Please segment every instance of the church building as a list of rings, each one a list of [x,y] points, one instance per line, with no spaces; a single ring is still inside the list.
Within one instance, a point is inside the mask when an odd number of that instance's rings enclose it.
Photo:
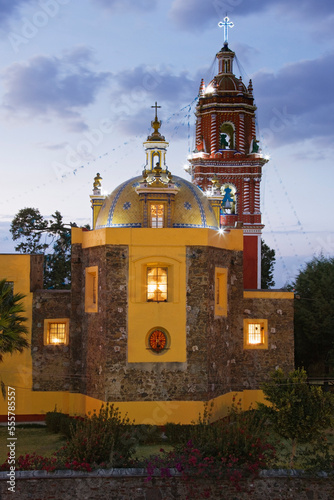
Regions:
[[[190,159],[191,182],[174,175],[167,158],[168,142],[162,134],[156,103],[152,131],[144,143],[145,167],[141,175],[125,181],[108,196],[102,195],[100,174],[96,175],[91,196],[93,227],[90,231],[80,228],[72,228],[72,281],[70,290],[43,290],[43,255],[0,255],[0,278],[13,282],[15,291],[24,293],[31,347],[21,354],[5,355],[1,368],[3,383],[16,389],[17,419],[42,419],[47,411],[57,410],[73,415],[99,409],[103,402],[112,402],[137,423],[163,424],[167,422],[188,423],[197,419],[205,402],[213,402],[213,418],[224,416],[236,394],[245,409],[264,399],[260,387],[275,368],[293,370],[293,293],[259,289],[261,236],[260,187],[262,168],[267,161],[261,153],[255,131],[255,108],[251,81],[247,87],[233,73],[234,54],[226,42],[217,55],[218,73],[208,85],[201,83],[196,112],[196,148]],[[0,401],[1,419],[7,419],[7,401]]]

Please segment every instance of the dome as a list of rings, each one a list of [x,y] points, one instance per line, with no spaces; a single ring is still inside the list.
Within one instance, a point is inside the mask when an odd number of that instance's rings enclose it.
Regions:
[[[138,176],[126,181],[119,186],[106,198],[104,203],[100,210],[96,223],[95,229],[109,227],[128,227],[137,228],[142,227],[142,207],[139,196],[136,191],[142,180],[142,176]],[[177,176],[173,176],[173,182],[178,191],[175,197],[172,227],[177,228],[205,228],[218,229],[217,221],[214,212],[208,199],[200,189],[191,183]]]
[[[230,91],[240,93],[240,92],[245,93],[247,93],[247,90],[243,82],[234,75],[228,74],[222,74],[224,75],[220,75],[216,76],[216,80],[218,85],[218,90],[224,92],[228,92]]]

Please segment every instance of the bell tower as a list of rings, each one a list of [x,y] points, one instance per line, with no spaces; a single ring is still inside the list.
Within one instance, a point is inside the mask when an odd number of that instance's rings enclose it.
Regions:
[[[256,109],[254,102],[252,80],[246,87],[241,78],[237,78],[233,72],[235,53],[228,47],[227,29],[233,25],[226,16],[223,23],[219,23],[225,30],[224,45],[216,55],[218,63],[218,73],[208,85],[201,81],[196,112],[196,135],[195,150],[189,159],[192,181],[206,192],[209,198],[214,198],[216,204],[220,200],[219,216],[220,227],[227,229],[235,227],[242,227],[244,232],[244,289],[260,289],[261,279],[261,235],[263,227],[260,209],[260,185],[263,165],[268,161],[261,153],[256,135],[255,113]]]

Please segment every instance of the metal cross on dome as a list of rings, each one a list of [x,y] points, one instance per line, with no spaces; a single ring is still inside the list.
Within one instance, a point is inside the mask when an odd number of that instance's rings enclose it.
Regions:
[[[234,23],[229,20],[229,17],[226,16],[224,19],[224,22],[219,22],[218,25],[220,28],[224,27],[224,43],[226,42],[227,44],[228,40],[228,28],[232,28],[234,27]]]
[[[157,120],[157,109],[162,107],[160,106],[158,106],[157,103],[156,101],[154,106],[151,106],[151,108],[155,108],[155,120]]]

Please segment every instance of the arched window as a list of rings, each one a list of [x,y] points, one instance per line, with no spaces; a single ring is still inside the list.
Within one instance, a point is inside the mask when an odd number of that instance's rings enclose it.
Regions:
[[[229,122],[224,122],[220,127],[220,149],[223,150],[230,149],[234,149],[235,147],[235,133],[234,124],[233,124]]]
[[[158,302],[167,302],[168,280],[168,268],[166,267],[151,266],[147,268],[147,301]]]
[[[159,152],[155,151],[152,156],[152,162],[151,169],[153,170],[158,162],[160,165],[160,156]]]

